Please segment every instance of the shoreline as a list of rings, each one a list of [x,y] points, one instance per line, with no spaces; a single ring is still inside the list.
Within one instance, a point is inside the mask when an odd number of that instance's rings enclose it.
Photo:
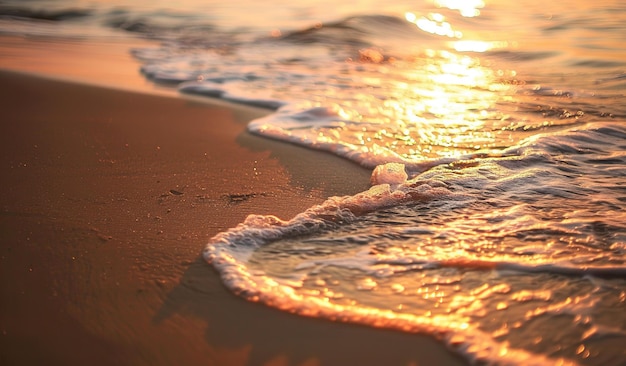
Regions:
[[[138,38],[118,39],[96,42],[89,39],[72,39],[56,38],[52,36],[44,37],[25,37],[13,35],[0,35],[0,69],[15,72],[19,72],[57,81],[77,83],[83,85],[91,85],[120,90],[141,92],[156,95],[174,96],[179,94],[176,89],[157,85],[151,82],[140,73],[140,63],[132,55],[130,50],[136,48],[148,48],[157,46],[156,42]]]
[[[119,49],[111,51],[114,56],[84,73],[92,81],[114,69],[120,77],[136,73],[116,89],[104,84],[91,85],[71,70],[57,78],[54,69],[0,65],[1,97],[5,117],[0,142],[0,160],[3,177],[0,193],[0,296],[0,364],[34,364],[167,365],[176,364],[201,365],[289,365],[461,364],[466,363],[428,335],[416,335],[296,316],[243,300],[227,291],[214,269],[203,260],[200,253],[212,235],[241,223],[248,214],[273,214],[285,220],[333,195],[353,194],[369,188],[369,171],[339,157],[248,134],[245,129],[247,121],[262,114],[262,110],[182,98],[174,91],[161,94],[140,83],[138,66]],[[26,51],[25,60],[38,51],[50,54],[47,60],[69,56],[48,43],[44,50]],[[90,47],[68,54],[85,64],[95,57]]]

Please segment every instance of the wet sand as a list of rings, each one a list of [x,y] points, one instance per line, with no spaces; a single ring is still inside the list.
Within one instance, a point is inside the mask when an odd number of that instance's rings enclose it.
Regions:
[[[200,253],[210,237],[243,221],[248,214],[273,214],[285,220],[330,196],[356,193],[368,188],[370,172],[343,159],[247,134],[245,122],[266,112],[258,109],[217,105],[183,98],[170,91],[157,91],[143,80],[131,58],[118,50],[102,65],[77,72],[62,67],[52,72],[44,62],[31,68],[19,62],[21,56],[35,60],[42,51],[53,59],[64,58],[46,43],[36,50],[27,42],[22,53],[6,40],[0,50],[6,56],[11,49],[14,60],[0,62],[0,103],[2,114],[0,141],[0,328],[0,365],[72,365],[85,364],[108,365],[368,365],[451,364],[462,362],[429,336],[407,334],[296,316],[242,300],[226,290],[213,268],[202,260]],[[94,51],[66,44],[86,66]],[[120,76],[119,89],[109,89],[111,78],[102,75],[112,70]],[[46,74],[65,77],[73,81],[46,78]],[[40,73],[26,74],[14,70]]]

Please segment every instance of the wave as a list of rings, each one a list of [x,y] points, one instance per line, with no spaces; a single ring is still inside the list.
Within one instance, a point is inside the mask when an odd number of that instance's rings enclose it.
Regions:
[[[587,124],[559,132],[534,136],[496,156],[483,156],[451,164],[445,161],[425,171],[406,170],[403,164],[390,163],[377,167],[372,174],[372,189],[353,196],[334,197],[286,221],[270,216],[250,215],[242,224],[212,238],[202,254],[219,271],[226,285],[244,298],[298,314],[412,332],[425,332],[441,339],[471,361],[501,364],[542,363],[575,359],[577,343],[593,339],[600,346],[605,339],[626,338],[624,329],[613,326],[603,313],[624,311],[619,293],[626,278],[626,240],[622,202],[626,200],[626,191],[620,188],[626,169],[626,156],[620,152],[626,143],[626,128],[620,124]],[[545,343],[523,341],[548,334],[562,337],[558,351],[550,351]],[[609,345],[602,349],[606,355],[614,354]],[[486,309],[497,311],[486,318]],[[557,319],[574,319],[565,323]]]

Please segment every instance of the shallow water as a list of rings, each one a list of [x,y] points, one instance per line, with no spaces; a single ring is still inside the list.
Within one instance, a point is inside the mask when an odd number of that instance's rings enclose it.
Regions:
[[[160,47],[133,50],[146,77],[188,93],[266,107],[275,111],[249,125],[250,132],[335,153],[374,170],[372,190],[345,197],[334,197],[288,221],[269,216],[251,216],[239,226],[213,238],[203,254],[221,273],[225,284],[245,298],[299,314],[434,335],[469,360],[508,364],[549,363],[626,364],[626,213],[626,43],[626,5],[619,1],[576,1],[565,4],[536,1],[409,1],[385,5],[367,1],[342,5],[324,1],[221,4],[188,0],[175,7],[167,2],[134,2],[132,6],[107,2],[0,2],[0,32],[56,37],[97,38],[139,36],[160,41]]]

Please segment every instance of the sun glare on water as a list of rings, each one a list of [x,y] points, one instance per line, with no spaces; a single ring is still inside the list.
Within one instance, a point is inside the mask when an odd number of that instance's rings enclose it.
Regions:
[[[480,0],[435,0],[435,5],[440,8],[444,7],[453,10],[458,10],[462,16],[467,17],[475,17],[480,15],[480,9],[484,7],[485,5],[484,1]]]
[[[404,78],[416,82],[398,83],[393,91],[398,97],[385,101],[384,107],[398,117],[395,122],[400,132],[387,146],[410,160],[417,160],[430,157],[443,157],[456,158],[483,149],[489,149],[498,144],[493,121],[498,121],[502,118],[495,107],[501,97],[497,91],[505,90],[510,87],[497,82],[497,73],[488,67],[482,66],[480,60],[475,57],[444,51],[428,50],[429,57],[427,65],[416,65],[412,68],[407,68]]]
[[[419,137],[414,139],[416,145],[405,152],[406,157],[428,156],[439,157],[458,157],[478,150],[491,148],[499,144],[495,132],[496,126],[487,125],[503,118],[496,114],[495,104],[502,98],[503,92],[511,88],[499,81],[499,73],[508,73],[515,76],[515,71],[494,71],[479,58],[479,54],[497,48],[505,48],[509,46],[508,42],[500,41],[466,40],[462,31],[458,30],[442,13],[433,12],[423,15],[406,12],[405,17],[408,22],[413,24],[423,32],[452,39],[447,44],[450,50],[426,50],[427,65],[416,65],[414,70],[408,72],[407,80],[416,80],[416,84],[403,85],[405,97],[398,100],[394,108],[404,110],[403,115],[407,117],[405,128],[416,132]],[[463,17],[477,17],[486,3],[482,1],[435,0],[436,7],[458,10]]]

